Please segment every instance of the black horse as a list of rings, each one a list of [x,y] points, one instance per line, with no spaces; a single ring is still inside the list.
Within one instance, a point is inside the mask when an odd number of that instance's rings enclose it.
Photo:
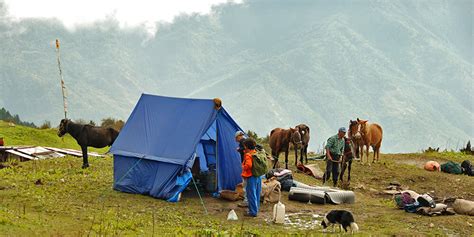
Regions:
[[[58,132],[58,136],[61,137],[67,133],[74,137],[77,142],[81,147],[83,156],[83,163],[82,168],[86,168],[89,167],[88,158],[87,147],[90,146],[97,148],[102,148],[107,146],[111,146],[117,137],[119,133],[118,131],[112,128],[108,128],[98,127],[86,124],[77,124],[68,119],[62,119],[60,123]]]
[[[348,168],[348,182],[350,182],[350,179],[351,167],[354,156],[355,151],[354,153],[353,147],[349,138],[344,137],[345,143],[344,150],[344,154],[342,157],[341,168],[340,179],[338,179],[342,182],[343,182],[343,178],[346,168]]]

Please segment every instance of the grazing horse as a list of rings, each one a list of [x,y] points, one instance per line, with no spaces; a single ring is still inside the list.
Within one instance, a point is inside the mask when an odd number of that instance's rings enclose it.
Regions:
[[[344,137],[345,142],[344,149],[344,153],[342,157],[341,167],[340,180],[342,182],[343,182],[343,178],[346,168],[348,169],[348,182],[350,182],[351,167],[353,158],[355,153],[352,145],[351,142],[350,138],[348,138]]]
[[[373,147],[372,148],[374,152],[373,163],[375,160],[379,161],[380,148],[381,146],[383,135],[383,131],[381,126],[375,123],[369,124],[367,120],[361,120],[357,117],[357,126],[352,126],[351,135],[355,145],[359,145],[361,154],[361,160],[363,163],[363,146],[367,147],[366,148],[366,152],[367,162],[368,162],[369,151],[369,147]],[[352,125],[352,120],[351,123]]]
[[[106,128],[93,126],[91,125],[77,124],[68,119],[62,119],[60,123],[58,132],[58,136],[61,137],[67,133],[69,133],[77,142],[81,146],[83,158],[83,163],[82,168],[86,168],[89,167],[88,158],[87,147],[90,146],[98,148],[102,148],[106,146],[111,146],[117,137],[119,133],[118,131],[112,128]]]
[[[285,152],[285,166],[288,170],[288,157],[290,141],[294,145],[295,155],[300,148],[302,144],[301,135],[297,129],[293,128],[285,129],[280,128],[276,128],[271,131],[269,141],[270,147],[272,151],[272,156],[278,161],[279,154],[282,152]],[[296,155],[295,159],[295,167],[297,164]],[[275,162],[275,166],[277,162]]]
[[[302,146],[300,152],[300,163],[303,163],[303,157],[304,157],[306,165],[308,163],[307,156],[307,149],[309,144],[310,138],[310,127],[305,124],[300,124],[295,127],[297,129],[301,135],[302,141]],[[295,160],[296,159],[299,157],[295,156]]]

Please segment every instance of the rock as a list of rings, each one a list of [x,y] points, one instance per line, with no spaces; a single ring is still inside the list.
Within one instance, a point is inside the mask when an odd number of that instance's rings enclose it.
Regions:
[[[433,222],[432,224],[431,222],[429,225],[430,228],[433,228],[434,226]]]
[[[393,181],[389,183],[389,185],[400,186],[402,185],[397,181]]]
[[[35,183],[35,185],[43,185],[42,181],[40,180],[42,179],[38,179]]]
[[[467,222],[467,225],[470,227],[474,226],[470,223],[468,222]]]
[[[365,190],[365,186],[363,184],[359,184],[354,188],[357,189]]]
[[[393,195],[398,194],[401,192],[397,190],[387,190],[383,191],[384,194]]]
[[[60,181],[64,183],[65,182],[64,178],[61,178]]]
[[[373,188],[370,188],[369,191],[371,192],[378,193],[379,191]]]

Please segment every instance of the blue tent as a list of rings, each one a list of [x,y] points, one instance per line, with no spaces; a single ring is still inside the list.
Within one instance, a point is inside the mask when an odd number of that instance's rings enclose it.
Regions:
[[[193,178],[190,169],[198,158],[201,171],[215,170],[217,179],[217,190],[227,189],[234,190],[237,184],[241,182],[241,164],[240,155],[236,150],[237,144],[234,137],[235,131],[242,130],[226,111],[223,107],[216,109],[214,101],[209,99],[193,99],[175,98],[143,94],[138,102],[111,148],[110,152],[114,155],[114,189],[125,192],[144,194],[173,202],[178,201],[178,196]]]

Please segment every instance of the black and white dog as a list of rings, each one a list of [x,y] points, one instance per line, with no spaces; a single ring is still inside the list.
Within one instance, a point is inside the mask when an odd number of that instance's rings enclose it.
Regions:
[[[354,218],[351,212],[343,210],[333,210],[328,213],[325,216],[321,224],[325,230],[328,226],[333,225],[333,229],[334,229],[334,225],[338,224],[340,228],[341,226],[347,233],[347,230],[348,226],[351,230],[351,233],[357,232],[359,229],[358,225],[355,223]]]

